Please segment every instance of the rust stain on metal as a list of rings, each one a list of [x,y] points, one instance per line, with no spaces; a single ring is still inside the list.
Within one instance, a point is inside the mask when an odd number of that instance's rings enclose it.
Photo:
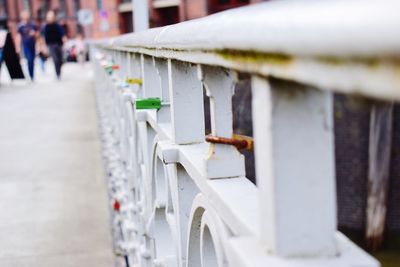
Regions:
[[[240,150],[244,149],[249,150],[253,150],[254,144],[254,142],[252,138],[247,136],[239,135],[233,135],[233,137],[232,138],[220,137],[208,135],[207,137],[206,135],[206,141],[213,144],[222,144],[235,146],[236,148]]]

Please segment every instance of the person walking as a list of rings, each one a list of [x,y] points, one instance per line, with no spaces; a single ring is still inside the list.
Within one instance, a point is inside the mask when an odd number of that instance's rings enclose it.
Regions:
[[[78,62],[81,64],[83,64],[86,60],[86,45],[83,38],[82,34],[79,33],[76,38],[75,41],[75,46],[77,61]]]
[[[44,27],[42,32],[51,57],[53,60],[57,77],[59,80],[61,77],[61,67],[63,63],[63,53],[62,49],[63,45],[66,41],[66,37],[65,32],[63,28],[60,24],[56,22],[56,17],[54,11],[48,11],[46,17],[46,23]]]
[[[20,15],[21,19],[21,23],[18,27],[16,45],[16,51],[19,55],[21,52],[21,47],[28,64],[29,75],[32,81],[34,80],[34,64],[36,49],[35,50],[36,41],[38,34],[38,29],[37,25],[30,21],[30,14],[27,10],[23,10]]]

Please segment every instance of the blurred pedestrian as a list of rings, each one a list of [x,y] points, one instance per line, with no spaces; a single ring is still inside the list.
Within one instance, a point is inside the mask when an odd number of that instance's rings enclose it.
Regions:
[[[75,43],[75,47],[77,59],[78,62],[82,64],[86,61],[86,45],[83,38],[82,34],[79,33],[76,38]]]
[[[38,29],[37,25],[30,21],[30,15],[29,11],[25,10],[20,13],[21,21],[18,27],[18,31],[16,42],[16,51],[19,55],[21,52],[21,47],[28,64],[29,75],[32,81],[34,80],[34,63],[36,51],[35,47],[36,43],[36,40],[38,36]]]
[[[61,67],[63,63],[63,45],[66,41],[66,37],[65,32],[62,26],[56,21],[56,17],[54,11],[48,11],[46,15],[46,23],[43,29],[43,35],[49,51],[51,57],[52,57],[55,67],[56,74],[58,79],[62,78],[61,77]]]
[[[39,47],[38,52],[39,61],[42,72],[45,73],[45,64],[48,57],[48,52],[47,47],[44,40],[41,38],[38,44]]]

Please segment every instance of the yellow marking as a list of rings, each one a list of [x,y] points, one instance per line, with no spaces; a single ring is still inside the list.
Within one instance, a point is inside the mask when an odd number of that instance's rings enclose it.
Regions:
[[[133,84],[142,85],[142,79],[131,78],[127,78],[126,81],[127,84],[131,84],[131,85]]]

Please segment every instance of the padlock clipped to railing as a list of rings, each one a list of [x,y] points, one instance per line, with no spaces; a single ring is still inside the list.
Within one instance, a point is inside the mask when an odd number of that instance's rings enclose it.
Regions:
[[[160,98],[139,98],[135,100],[135,107],[137,110],[154,109],[160,109],[163,103],[162,103]]]

